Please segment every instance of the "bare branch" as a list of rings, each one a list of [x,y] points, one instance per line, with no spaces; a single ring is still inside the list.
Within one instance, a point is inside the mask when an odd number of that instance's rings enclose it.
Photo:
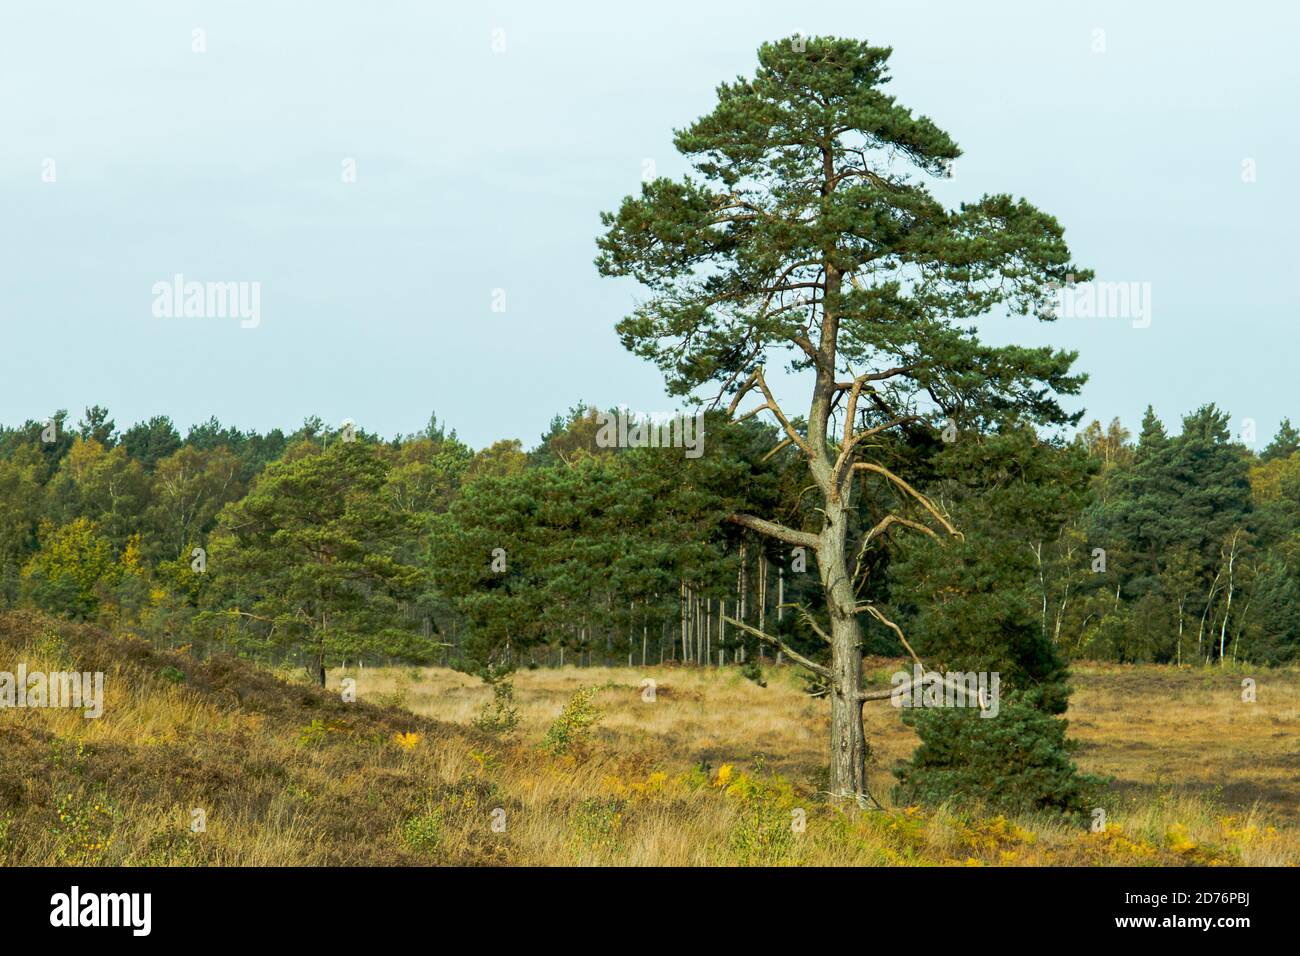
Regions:
[[[914,679],[897,687],[860,692],[858,696],[860,701],[867,701],[889,699],[898,694],[905,694],[924,681],[933,681],[963,695],[969,693],[969,687],[951,679],[941,672],[937,671],[926,671],[922,668],[923,677],[921,682]],[[979,700],[981,709],[986,709],[984,702]]]
[[[766,462],[785,448],[793,444],[792,439],[786,438],[760,459],[760,463]]]
[[[819,625],[805,606],[798,604],[788,602],[777,606],[780,607],[789,607],[798,610],[805,621],[817,635],[823,639],[828,644],[832,643],[830,638]]]
[[[873,604],[865,604],[854,607],[854,614],[864,610],[893,631],[918,667],[925,671],[924,665],[904,635],[900,627],[886,617]]]
[[[932,501],[890,470],[874,463],[860,462],[852,466],[852,471],[862,470],[880,474],[897,485],[918,501],[943,527],[950,535],[964,540],[964,535],[955,528],[938,510]]]
[[[723,620],[758,638],[775,646],[793,661],[821,676],[829,679],[832,675],[830,669],[807,658],[790,648],[779,639],[736,619],[724,615]]]
[[[756,408],[742,416],[739,421],[751,415],[764,410],[770,410],[779,421],[788,437],[812,460],[816,457],[804,438],[795,429],[783,412],[767,385],[761,368],[756,369],[730,405],[729,413],[733,416],[742,396],[753,387],[758,387],[762,392],[766,400],[765,405]]]
[[[878,372],[868,373],[858,376],[851,382],[835,382],[835,388],[841,391],[850,391],[856,386],[860,391],[863,384],[868,382],[884,380],[912,371],[920,367],[920,363],[912,363],[908,365],[892,367]]]
[[[856,448],[863,440],[897,426],[923,420],[922,416],[912,415],[904,415],[856,433],[852,433],[852,422],[856,413],[855,406],[858,393],[854,392],[850,396],[845,422],[845,440],[841,451],[833,467],[833,484],[838,490],[843,482],[843,478]]]
[[[863,561],[868,547],[873,539],[884,532],[893,524],[900,524],[921,532],[937,540],[939,536],[932,529],[918,522],[890,513],[874,526],[863,539],[855,563],[852,580],[857,580],[861,571]]]
[[[912,682],[900,687],[880,690],[860,692],[859,699],[863,701],[869,701],[887,699],[892,698],[895,693],[902,693],[911,689]]]
[[[890,513],[873,527],[863,539],[863,549],[869,544],[872,539],[885,531],[891,524],[900,524],[921,532],[938,540],[938,536],[934,530],[918,522]]]
[[[755,382],[757,371],[754,371],[746,380],[742,385],[733,398],[728,408],[728,415],[733,417],[740,402],[749,391],[755,386]]]
[[[731,522],[746,527],[790,544],[817,549],[821,540],[815,535],[789,528],[783,525],[743,513],[732,513],[726,518]]]

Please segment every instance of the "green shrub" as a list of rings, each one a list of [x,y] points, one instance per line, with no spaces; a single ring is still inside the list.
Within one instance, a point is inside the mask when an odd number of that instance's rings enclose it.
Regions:
[[[514,705],[514,695],[512,682],[500,681],[493,684],[493,700],[484,706],[475,717],[472,722],[477,729],[486,733],[505,738],[512,737],[517,730],[520,720],[518,712]]]
[[[542,742],[542,750],[552,756],[560,756],[581,751],[588,740],[591,727],[603,716],[593,703],[598,687],[589,687],[577,690],[557,718],[550,726]]]
[[[579,802],[570,812],[570,822],[575,848],[599,854],[615,856],[623,853],[624,808],[620,801],[588,798]]]
[[[88,866],[103,865],[114,841],[115,808],[103,798],[94,795],[65,793],[56,798],[55,821],[50,830],[57,840],[56,862],[76,866]]]
[[[171,828],[151,836],[139,859],[130,861],[146,866],[195,866],[203,863],[199,840],[189,828]]]
[[[434,807],[428,812],[410,817],[402,825],[401,837],[404,845],[413,852],[425,855],[432,855],[440,848],[443,838],[443,810],[439,807]]]
[[[743,775],[727,788],[727,794],[738,802],[738,811],[729,833],[729,847],[739,865],[779,865],[791,862],[791,855],[795,849],[795,834],[789,801],[778,787],[753,777]]]
[[[922,742],[911,758],[894,771],[899,781],[895,791],[895,801],[901,804],[942,804],[976,805],[1006,813],[1043,810],[1059,811],[1071,815],[1083,814],[1091,804],[1089,796],[1101,780],[1079,773],[1070,756],[1074,745],[1066,738],[1066,721],[1025,702],[1003,696],[997,717],[983,718],[974,708],[927,708],[903,711],[903,722],[915,728]]]

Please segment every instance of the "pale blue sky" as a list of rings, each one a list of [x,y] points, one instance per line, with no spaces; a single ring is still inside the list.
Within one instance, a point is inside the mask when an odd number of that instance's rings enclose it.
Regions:
[[[892,92],[950,132],[966,153],[938,194],[952,202],[997,190],[1024,196],[1061,219],[1077,258],[1104,279],[1152,283],[1152,327],[1137,330],[1124,320],[988,321],[988,337],[1079,348],[1089,417],[1121,416],[1132,428],[1149,400],[1168,423],[1207,400],[1258,422],[1261,446],[1284,414],[1300,421],[1294,224],[1300,212],[1297,5],[1099,2],[640,3],[616,10],[610,3],[236,2],[4,0],[0,7],[0,358],[0,421],[11,424],[94,403],[108,405],[120,427],[161,412],[184,428],[211,415],[241,427],[294,427],[312,413],[388,435],[419,429],[433,410],[476,447],[507,436],[532,445],[553,414],[579,401],[655,412],[671,408],[655,367],[622,351],[612,329],[637,294],[633,284],[600,279],[592,266],[599,214],[636,189],[647,157],[667,176],[682,171],[670,134],[710,108],[716,83],[752,71],[759,43],[796,32],[853,36],[894,47]],[[178,273],[197,280],[262,282],[261,326],[242,330],[237,320],[160,320],[151,315],[152,284]],[[340,182],[344,159],[357,160],[357,183]],[[192,53],[192,29],[206,30],[207,53]],[[492,289],[506,289],[506,313],[491,311]],[[1242,161],[1256,162],[1257,182],[1242,183]],[[505,30],[506,52],[492,52],[493,29]],[[56,182],[42,182],[44,160],[55,160]],[[1093,52],[1096,29],[1104,30],[1105,53]]]

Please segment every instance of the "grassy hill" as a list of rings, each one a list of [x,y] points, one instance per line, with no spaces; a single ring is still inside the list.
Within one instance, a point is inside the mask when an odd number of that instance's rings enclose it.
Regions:
[[[0,615],[0,669],[104,671],[105,713],[96,720],[66,709],[0,710],[0,861],[6,865],[48,864],[205,865],[815,864],[878,865],[1294,864],[1300,861],[1300,833],[1296,828],[1300,678],[1293,670],[1259,674],[1260,698],[1255,706],[1240,703],[1240,674],[1160,668],[1082,667],[1071,717],[1084,769],[1114,775],[1103,832],[1055,821],[890,805],[888,767],[915,742],[887,704],[868,711],[868,735],[877,751],[871,785],[884,810],[845,812],[820,796],[826,704],[803,696],[792,673],[770,671],[765,689],[731,671],[629,668],[523,672],[515,676],[516,728],[507,703],[487,722],[492,692],[479,682],[447,670],[386,668],[333,673],[326,692],[228,657],[202,661],[88,627],[17,612]],[[337,688],[344,677],[357,681],[359,702],[346,704]],[[641,685],[647,676],[658,682],[652,702]],[[893,668],[889,661],[874,661],[878,680]],[[203,812],[204,832],[191,829],[195,809]]]

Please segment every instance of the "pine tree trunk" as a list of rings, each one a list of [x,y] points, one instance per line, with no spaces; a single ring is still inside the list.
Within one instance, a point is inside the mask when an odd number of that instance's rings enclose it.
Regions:
[[[725,616],[726,612],[725,603],[725,598],[720,598],[719,603],[718,638],[718,666],[721,667],[725,665]]]
[[[866,793],[865,765],[866,745],[862,721],[860,636],[856,620],[832,621],[831,759],[830,776],[830,791],[837,795],[860,795]]]
[[[321,617],[321,634],[316,662],[317,680],[319,687],[323,689],[326,687],[326,670],[325,666],[326,648],[327,618],[323,611]]]
[[[848,508],[845,503],[828,501],[818,558],[818,565],[831,622],[831,744],[830,791],[837,796],[858,796],[866,793],[865,765],[867,752],[862,720],[862,665],[860,628],[854,609],[856,602],[849,576],[845,547]]]

